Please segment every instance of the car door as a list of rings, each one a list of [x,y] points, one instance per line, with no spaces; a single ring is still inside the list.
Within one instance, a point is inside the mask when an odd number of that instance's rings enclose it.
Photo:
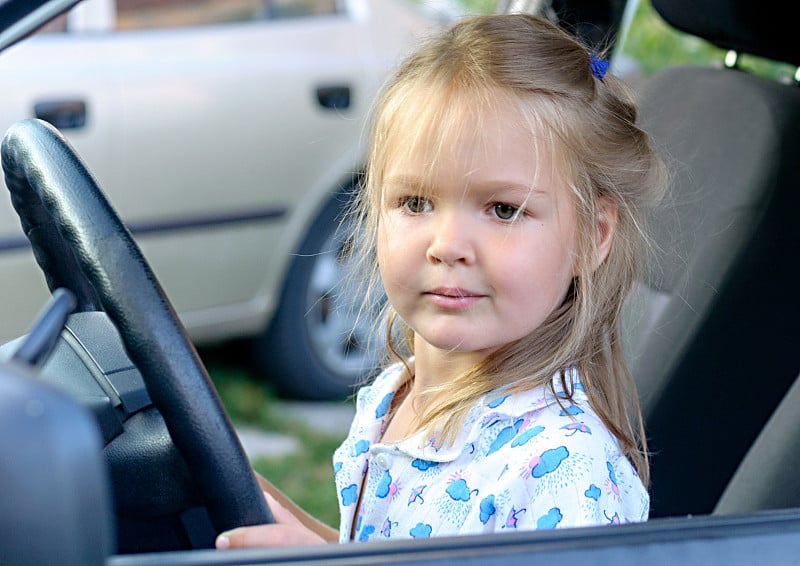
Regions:
[[[97,16],[73,23],[63,16],[32,37],[8,49],[0,60],[0,71],[3,77],[3,87],[0,91],[0,135],[13,123],[23,118],[40,117],[55,123],[80,153],[90,158],[93,172],[102,183],[113,178],[112,148],[114,141],[115,116],[119,114],[119,98],[113,78],[113,61],[96,55],[95,42],[69,26],[100,25],[103,0],[95,3],[92,12]],[[49,295],[44,279],[35,263],[5,189],[0,194],[0,294],[3,298],[3,316],[0,322],[0,340],[4,341],[25,332],[33,314],[43,305]]]
[[[63,102],[66,111],[83,101],[83,126],[63,129],[133,233],[156,274],[195,339],[219,339],[264,329],[293,251],[330,192],[360,168],[363,117],[386,70],[412,42],[407,29],[422,19],[388,1],[284,0],[249,0],[194,2],[184,0],[88,0],[72,12],[64,31],[42,34],[19,46],[3,60],[6,76],[17,76],[13,85],[15,104],[2,110],[2,126],[29,115],[36,100]],[[44,287],[19,233],[13,213],[2,204],[0,234],[9,252],[0,251],[0,261],[16,264],[3,272],[2,290],[19,311],[1,325],[0,339],[18,335],[44,298]],[[379,34],[382,25],[393,33]]]
[[[302,224],[303,209],[312,210],[319,198],[353,168],[358,137],[363,77],[358,24],[331,1],[313,3],[314,10],[296,2],[289,18],[259,2],[209,2],[199,6],[179,0],[150,5],[130,0],[118,0],[114,51],[120,96],[119,126],[125,134],[114,147],[116,167],[113,196],[166,289],[191,326],[213,326],[223,319],[248,317],[248,310],[258,313],[280,280],[280,272],[293,240],[287,229],[295,217]],[[350,101],[330,101],[337,90]]]

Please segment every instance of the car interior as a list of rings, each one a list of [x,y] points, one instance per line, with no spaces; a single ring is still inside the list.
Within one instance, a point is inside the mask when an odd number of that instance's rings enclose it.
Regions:
[[[800,310],[800,297],[794,290],[797,270],[793,261],[800,243],[800,229],[792,217],[800,199],[797,190],[800,173],[796,157],[799,143],[800,91],[796,82],[784,83],[750,73],[734,64],[717,68],[670,67],[648,78],[640,94],[640,118],[665,153],[673,176],[668,202],[653,215],[657,262],[641,286],[632,329],[631,366],[641,397],[652,458],[652,512],[653,517],[711,513],[736,469],[800,371],[800,358],[795,354],[800,335],[795,319]],[[674,28],[705,39],[724,50],[800,65],[800,48],[792,42],[788,24],[749,1],[707,1],[653,0],[654,9]],[[785,465],[780,459],[755,464],[763,468]],[[731,486],[727,500],[731,512],[735,486]]]
[[[751,56],[800,66],[793,20],[746,0],[652,0],[653,7],[669,25],[730,52],[720,67],[674,66],[655,73],[638,90],[641,121],[665,155],[673,175],[668,201],[653,211],[655,263],[630,299],[626,316],[629,359],[640,392],[652,458],[652,520],[644,524],[434,540],[338,546],[334,548],[213,552],[214,532],[271,519],[233,428],[192,345],[141,252],[79,157],[55,127],[25,119],[11,128],[2,143],[2,166],[14,205],[53,295],[24,337],[3,346],[0,368],[0,444],[16,455],[0,463],[0,516],[14,518],[0,523],[0,563],[6,555],[19,564],[48,563],[57,555],[60,564],[435,563],[458,559],[507,564],[513,557],[608,560],[623,564],[664,561],[667,552],[684,563],[778,561],[782,552],[800,552],[800,484],[795,436],[800,424],[800,358],[796,353],[800,296],[794,292],[800,226],[793,217],[798,204],[800,91],[796,80],[786,82],[753,74],[738,63]]]

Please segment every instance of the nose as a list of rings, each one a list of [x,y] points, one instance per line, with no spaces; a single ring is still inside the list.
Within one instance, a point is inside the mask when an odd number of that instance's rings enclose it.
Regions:
[[[442,263],[453,266],[459,263],[470,264],[475,261],[474,234],[469,221],[462,215],[454,213],[439,213],[433,220],[431,239],[427,251],[427,260],[432,263]]]

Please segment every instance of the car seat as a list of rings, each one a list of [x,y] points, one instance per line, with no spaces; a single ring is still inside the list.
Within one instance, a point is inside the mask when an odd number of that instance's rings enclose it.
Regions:
[[[798,378],[788,392],[749,451],[726,488],[714,510],[714,514],[733,514],[775,509],[800,508],[800,477],[797,472],[800,465],[800,452],[797,448],[798,431],[800,431],[800,378]]]
[[[652,517],[710,513],[743,457],[799,373],[800,295],[796,290],[800,247],[800,190],[800,87],[734,68],[680,67],[667,68],[646,79],[638,91],[641,121],[665,155],[673,175],[668,202],[652,214],[657,260],[629,299],[625,327],[630,367],[639,389],[652,458]],[[674,28],[705,39],[722,49],[800,65],[800,43],[795,41],[794,21],[763,5],[745,0],[652,0],[654,9]]]

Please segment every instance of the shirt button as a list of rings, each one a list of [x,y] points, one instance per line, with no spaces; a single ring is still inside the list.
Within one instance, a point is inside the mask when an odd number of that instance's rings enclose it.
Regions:
[[[381,453],[376,456],[375,463],[377,467],[381,470],[386,471],[389,467],[389,459],[387,455],[383,453]]]

